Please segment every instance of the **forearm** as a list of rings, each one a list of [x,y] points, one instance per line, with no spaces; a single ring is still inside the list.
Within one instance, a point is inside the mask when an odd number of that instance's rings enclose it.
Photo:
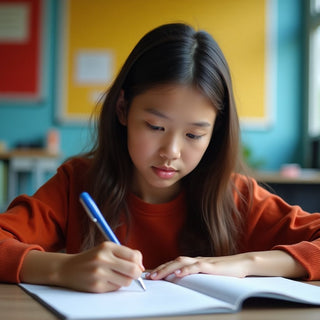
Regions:
[[[290,278],[301,278],[306,276],[306,271],[304,267],[296,260],[289,254],[283,251],[279,250],[273,250],[267,251],[245,253],[245,254],[249,260],[248,265],[248,275],[265,276],[280,276]]]
[[[37,284],[59,285],[59,267],[62,263],[67,257],[67,255],[62,253],[52,253],[33,250],[29,251],[24,259],[20,273],[20,278],[21,282]]]

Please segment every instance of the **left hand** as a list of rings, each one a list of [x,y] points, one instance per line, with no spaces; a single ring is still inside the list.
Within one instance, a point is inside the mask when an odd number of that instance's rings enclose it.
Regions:
[[[242,278],[248,276],[278,276],[290,278],[296,278],[307,277],[307,271],[302,265],[289,254],[281,250],[272,250],[268,251],[262,251],[242,253],[228,256],[214,257],[198,257],[194,258],[181,256],[173,260],[159,266],[152,271],[147,276],[148,279],[156,280],[163,279],[172,274],[178,277],[183,277],[191,274],[202,273],[216,275],[230,276]]]
[[[221,275],[239,277],[243,277],[248,276],[251,258],[249,254],[244,253],[235,255],[218,257],[198,257],[194,258],[182,256],[159,266],[149,273],[147,277],[149,279],[157,280],[166,278],[169,275],[174,274],[178,277],[183,277],[187,275],[198,273]]]

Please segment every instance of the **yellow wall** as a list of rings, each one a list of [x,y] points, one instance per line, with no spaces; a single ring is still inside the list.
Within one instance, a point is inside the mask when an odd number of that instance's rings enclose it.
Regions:
[[[104,92],[107,85],[79,85],[74,80],[75,56],[79,50],[92,49],[110,49],[114,52],[115,60],[114,76],[138,40],[148,31],[161,24],[171,22],[187,22],[199,29],[204,29],[212,34],[214,38],[218,41],[228,60],[233,78],[236,99],[240,117],[261,120],[267,118],[267,111],[265,103],[266,28],[266,0],[155,0],[64,0],[64,23],[63,27],[64,45],[61,59],[66,61],[60,73],[63,88],[61,106],[61,114],[63,119],[76,119],[87,118],[94,108],[92,98],[93,92]]]

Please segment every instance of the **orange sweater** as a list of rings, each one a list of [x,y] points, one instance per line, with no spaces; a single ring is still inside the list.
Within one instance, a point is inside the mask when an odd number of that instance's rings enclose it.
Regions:
[[[78,200],[79,194],[87,188],[83,176],[89,166],[88,160],[80,159],[74,159],[62,165],[58,170],[57,174],[44,185],[31,197],[24,195],[20,196],[13,201],[7,212],[0,214],[0,282],[19,282],[19,274],[24,257],[29,250],[57,251],[63,249],[68,253],[76,253],[80,251],[83,228],[81,222],[85,213]],[[252,209],[246,215],[246,219],[244,237],[241,242],[241,252],[277,249],[285,250],[297,259],[308,271],[308,279],[320,279],[320,213],[309,214],[303,211],[299,207],[286,204],[283,200],[260,187],[254,180],[253,201]],[[186,210],[183,193],[168,204],[152,205],[144,202],[131,194],[129,198],[129,206],[132,213],[132,228],[127,242],[125,242],[125,227],[115,231],[120,241],[133,248],[140,250],[143,254],[145,267],[149,269],[178,256],[177,235],[183,223]],[[237,186],[242,189],[244,185],[241,176],[237,176],[236,181]]]

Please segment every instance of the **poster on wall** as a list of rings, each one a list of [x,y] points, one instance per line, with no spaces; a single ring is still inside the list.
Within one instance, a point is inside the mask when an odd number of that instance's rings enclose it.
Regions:
[[[59,20],[60,26],[61,51],[59,57],[59,74],[58,78],[59,94],[59,101],[57,105],[57,117],[60,122],[73,123],[87,121],[95,109],[99,100],[106,91],[132,49],[142,36],[152,29],[164,23],[179,22],[186,22],[198,29],[203,29],[207,31],[216,39],[226,56],[232,73],[236,101],[242,125],[251,128],[263,129],[272,124],[274,103],[273,98],[275,83],[273,54],[276,50],[270,29],[274,25],[274,21],[270,21],[270,11],[274,12],[274,0],[209,1],[205,0],[163,0],[159,1],[139,0],[123,0],[93,1],[87,0],[63,0],[61,7]]]
[[[19,100],[37,100],[41,98],[42,92],[42,41],[41,41],[43,25],[43,0],[0,0],[0,96],[0,100],[7,100],[12,101]]]

